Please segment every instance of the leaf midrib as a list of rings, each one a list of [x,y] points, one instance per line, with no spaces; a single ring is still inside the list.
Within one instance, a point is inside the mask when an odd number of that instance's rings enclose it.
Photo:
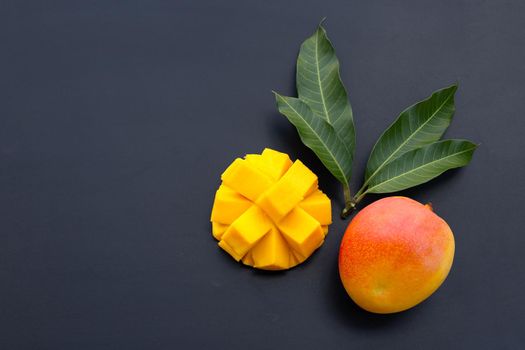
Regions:
[[[468,149],[460,152],[455,153],[424,164],[409,171],[403,173],[399,175],[395,176],[368,189],[367,189],[366,193],[380,186],[390,182],[398,178],[414,172],[420,169],[428,166],[432,164],[446,159],[452,157],[457,156],[470,151],[476,147],[472,147]]]
[[[320,30],[318,29],[317,31],[315,43],[315,49],[316,65],[317,71],[316,73],[319,86],[320,94],[322,102],[323,107],[327,121],[331,124],[330,119],[326,105],[326,103],[323,90],[322,83],[320,76],[319,56],[318,53],[318,43]]]
[[[419,127],[411,134],[409,138],[402,142],[399,147],[397,147],[395,151],[391,153],[391,155],[378,167],[366,181],[363,187],[370,183],[371,179],[375,177],[380,170],[385,166],[398,151],[408,143],[408,141],[412,139],[414,135],[418,133],[422,128],[428,124],[443,107],[448,101],[453,94],[450,94],[434,113]]]
[[[329,113],[327,109],[322,82],[320,75],[320,61],[318,51],[319,41],[319,37],[322,32],[320,28],[316,31],[315,50],[315,57],[317,73],[317,78],[319,86],[319,90],[322,102],[323,107],[325,114],[327,123],[333,127],[336,137],[341,143],[352,159],[353,155],[348,146],[345,142],[339,135],[339,133],[335,129],[329,116]],[[346,174],[344,171],[343,174],[346,180],[346,182],[348,185],[350,180],[346,179]],[[342,115],[345,109],[344,108],[340,115]],[[338,79],[340,79],[339,74],[338,75]],[[328,38],[325,39],[328,40]]]
[[[331,152],[329,148],[322,138],[309,124],[293,106],[286,101],[286,99],[281,98],[282,101],[287,105],[299,116],[305,121],[305,123],[308,127],[317,137],[323,145],[325,149],[326,149],[336,165],[345,181],[344,185],[349,186],[348,180],[345,173],[339,164],[339,163],[335,157],[335,155]]]

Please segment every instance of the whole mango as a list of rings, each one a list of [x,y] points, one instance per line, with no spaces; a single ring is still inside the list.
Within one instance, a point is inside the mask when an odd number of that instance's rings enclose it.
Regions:
[[[438,289],[448,275],[453,261],[455,246],[453,233],[447,223],[432,211],[432,207],[405,197],[389,197],[374,202],[360,211],[350,223],[341,242],[339,257],[339,272],[344,287],[351,298],[363,309],[376,313],[393,313],[408,309],[420,303]]]

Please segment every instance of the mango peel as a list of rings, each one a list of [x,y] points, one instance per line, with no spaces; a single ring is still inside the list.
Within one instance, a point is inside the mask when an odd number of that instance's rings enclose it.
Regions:
[[[266,148],[261,154],[249,154],[243,159],[237,157],[221,176],[222,183],[216,193],[211,216],[213,237],[219,241],[218,245],[236,260],[253,267],[265,270],[282,270],[291,268],[305,261],[315,250],[321,246],[328,231],[328,226],[332,223],[330,199],[318,188],[318,177],[299,160],[292,162],[287,154]]]

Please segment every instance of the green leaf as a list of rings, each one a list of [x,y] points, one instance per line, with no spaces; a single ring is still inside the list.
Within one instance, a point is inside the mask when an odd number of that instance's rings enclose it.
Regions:
[[[315,114],[308,105],[299,99],[291,97],[282,96],[275,93],[278,109],[296,128],[303,143],[314,152],[325,166],[344,186],[348,187],[351,171],[352,157],[346,146],[340,139],[332,126],[324,119]]]
[[[383,167],[374,178],[370,181],[369,186],[365,193],[388,193],[403,190],[426,182],[438,176],[447,170],[464,166],[469,163],[477,146],[469,141],[461,140],[443,140],[408,152]]]
[[[339,63],[332,45],[327,36],[324,28],[320,24],[315,33],[305,41],[301,46],[297,61],[296,76],[296,84],[299,98],[307,104],[315,114],[323,118],[334,127],[338,137],[345,146],[350,156],[349,162],[352,163],[355,146],[355,134],[352,110],[348,100],[347,93],[340,78]],[[349,180],[350,173],[346,179]]]
[[[370,184],[378,174],[382,172],[383,168],[392,161],[405,153],[439,140],[449,125],[451,121],[455,108],[454,103],[454,95],[457,89],[457,84],[437,91],[428,98],[420,102],[413,105],[402,112],[391,126],[384,132],[376,143],[372,151],[368,161],[363,188]]]

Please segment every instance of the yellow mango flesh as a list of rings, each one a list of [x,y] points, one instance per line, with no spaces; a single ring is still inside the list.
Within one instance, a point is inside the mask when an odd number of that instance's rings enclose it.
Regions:
[[[278,224],[279,229],[292,248],[301,255],[306,257],[312,254],[314,250],[318,248],[323,241],[324,237],[320,223],[300,208],[295,208],[289,215]]]
[[[289,169],[292,164],[292,162],[286,154],[269,149],[265,149],[261,155],[257,154],[250,154],[246,155],[245,159],[249,162],[253,163],[261,171],[267,175],[274,180],[280,179],[283,175]]]
[[[217,240],[221,240],[221,237],[228,227],[228,226],[229,225],[216,222],[212,222],[212,234]]]
[[[278,230],[275,226],[271,231],[266,234],[257,245],[250,251],[254,261],[254,267],[263,269],[274,270],[279,270],[289,268],[289,247]]]
[[[244,256],[248,250],[254,246],[256,242],[262,238],[272,227],[272,223],[271,222],[261,209],[254,205],[251,207],[229,226],[222,236],[220,241],[225,241],[234,251],[236,256]]]
[[[317,188],[317,176],[310,171],[304,164],[297,160],[289,169],[287,173],[257,199],[257,204],[276,222],[280,221],[286,215],[304,199],[307,195]]]
[[[234,221],[252,205],[252,204],[249,200],[233,190],[224,185],[221,185],[216,193],[210,221],[223,224],[230,224]]]
[[[235,190],[240,194],[254,202],[267,188],[271,186],[273,182],[270,177],[266,175],[253,164],[242,159],[236,159],[225,171],[221,177],[224,184]]]
[[[316,191],[307,197],[299,203],[299,206],[318,221],[322,225],[329,225],[332,223],[331,216],[331,204],[330,200],[324,193],[320,191]]]
[[[286,154],[266,148],[261,154],[249,154],[243,159],[238,158],[225,170],[221,177],[223,182],[216,194],[211,216],[213,237],[219,241],[219,246],[236,260],[259,269],[272,270],[288,269],[306,260],[323,242],[331,222],[331,206],[329,198],[319,190],[317,176],[298,160],[293,163]]]

